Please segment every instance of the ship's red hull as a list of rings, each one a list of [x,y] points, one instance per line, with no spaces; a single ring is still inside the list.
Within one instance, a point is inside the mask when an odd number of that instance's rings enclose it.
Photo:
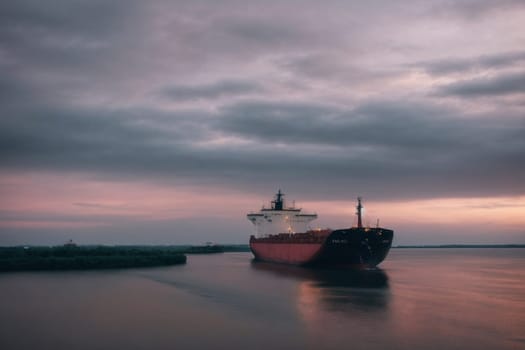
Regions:
[[[313,260],[320,251],[322,247],[321,243],[264,243],[255,242],[250,243],[250,247],[255,257],[260,260],[298,265],[302,265],[309,261]]]
[[[250,240],[250,247],[255,259],[270,262],[298,265],[322,265],[336,267],[373,267],[380,263],[387,255],[392,243],[393,231],[381,228],[368,229],[356,228],[336,230],[311,231],[306,233],[273,235],[265,238],[256,238],[252,236]]]
[[[256,259],[265,261],[298,265],[303,265],[314,260],[321,252],[326,239],[330,234],[331,230],[324,230],[320,231],[310,231],[306,233],[288,234],[280,234],[258,239],[252,236],[250,240],[250,247]]]

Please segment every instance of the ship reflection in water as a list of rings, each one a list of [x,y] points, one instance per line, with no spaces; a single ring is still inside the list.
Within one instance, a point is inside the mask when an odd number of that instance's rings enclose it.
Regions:
[[[382,269],[358,270],[341,270],[311,269],[294,266],[260,262],[254,260],[251,265],[255,270],[273,274],[279,277],[298,280],[297,295],[297,308],[301,319],[314,329],[319,330],[323,328],[318,326],[329,319],[331,324],[335,318],[344,318],[346,322],[364,317],[375,317],[387,311],[390,298],[390,293],[388,275]]]

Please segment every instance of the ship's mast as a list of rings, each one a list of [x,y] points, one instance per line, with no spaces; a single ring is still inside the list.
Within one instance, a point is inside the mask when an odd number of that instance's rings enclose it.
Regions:
[[[363,207],[361,203],[361,197],[358,197],[358,203],[356,207],[356,214],[358,218],[358,228],[362,228],[362,209]]]
[[[283,200],[284,195],[281,191],[280,189],[279,189],[274,201],[272,201],[273,207],[272,209],[277,210],[283,210],[284,204],[284,198]]]

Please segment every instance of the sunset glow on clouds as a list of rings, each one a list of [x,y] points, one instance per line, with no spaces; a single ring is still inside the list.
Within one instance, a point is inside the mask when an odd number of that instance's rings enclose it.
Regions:
[[[362,194],[372,225],[378,216],[385,226],[394,228],[399,244],[452,243],[525,243],[525,27],[525,8],[522,1],[474,1],[468,0],[341,2],[288,1],[252,3],[237,1],[73,2],[54,0],[47,4],[26,0],[0,6],[0,244],[59,244],[69,237],[81,243],[148,244],[181,244],[208,241],[246,243],[252,228],[244,214],[260,208],[279,188],[307,209],[319,212],[318,226],[352,225],[355,197]]]

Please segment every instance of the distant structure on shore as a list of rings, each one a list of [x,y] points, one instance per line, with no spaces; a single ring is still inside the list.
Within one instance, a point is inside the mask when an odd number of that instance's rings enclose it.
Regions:
[[[78,245],[71,239],[70,239],[62,246],[67,247],[75,247]]]

